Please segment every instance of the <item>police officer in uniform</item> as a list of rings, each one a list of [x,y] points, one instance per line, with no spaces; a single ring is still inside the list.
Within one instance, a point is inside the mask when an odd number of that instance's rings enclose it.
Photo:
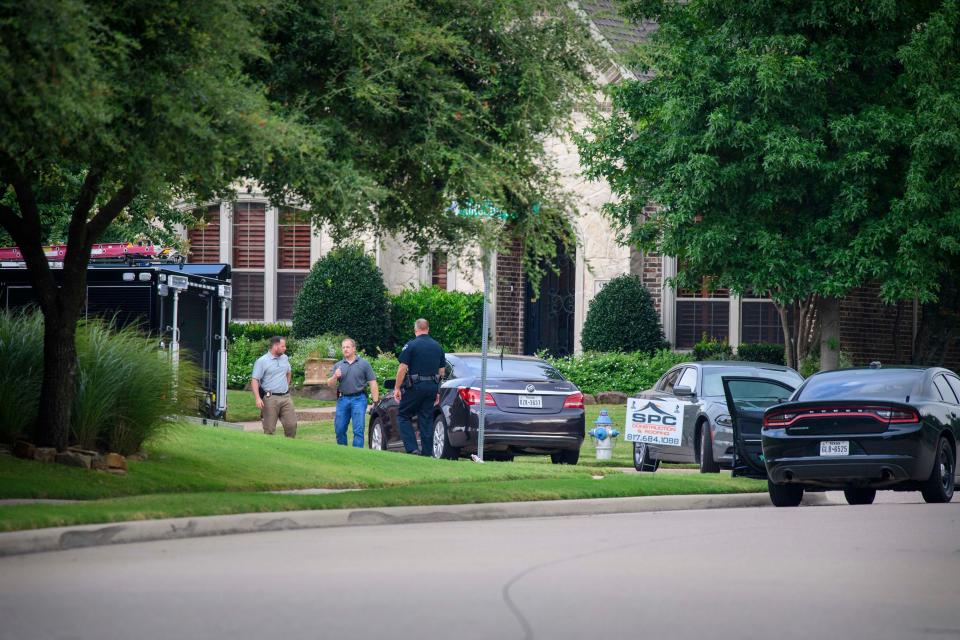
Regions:
[[[445,354],[439,343],[429,336],[429,322],[423,318],[416,320],[414,327],[415,338],[406,343],[399,357],[399,364],[393,398],[399,402],[398,416],[397,420],[403,442],[407,453],[416,454],[417,444],[412,425],[412,416],[417,415],[421,442],[421,455],[433,456],[433,407],[439,400],[439,384],[444,373],[445,363]]]

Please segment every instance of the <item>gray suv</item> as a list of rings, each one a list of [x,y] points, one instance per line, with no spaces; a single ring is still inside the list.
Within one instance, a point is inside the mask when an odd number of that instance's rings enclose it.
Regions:
[[[713,361],[678,364],[665,373],[653,388],[637,394],[639,398],[683,401],[687,403],[684,413],[684,421],[680,447],[662,446],[634,443],[634,465],[637,470],[655,471],[661,461],[699,464],[701,473],[716,473],[722,468],[728,469],[732,466],[733,441],[733,427],[725,399],[722,376],[767,378],[782,382],[794,390],[804,381],[798,372],[788,367],[761,363]]]

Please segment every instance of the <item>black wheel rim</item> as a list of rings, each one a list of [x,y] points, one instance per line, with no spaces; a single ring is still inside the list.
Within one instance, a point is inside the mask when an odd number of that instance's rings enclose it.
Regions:
[[[953,490],[953,466],[950,451],[946,445],[941,450],[939,458],[939,465],[941,485],[945,495],[951,495]]]

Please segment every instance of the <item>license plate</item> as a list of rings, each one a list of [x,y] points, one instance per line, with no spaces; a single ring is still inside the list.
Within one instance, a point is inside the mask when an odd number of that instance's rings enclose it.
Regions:
[[[849,455],[849,441],[821,441],[820,446],[820,456],[845,456]]]
[[[542,396],[528,396],[520,395],[519,398],[519,408],[542,408]]]

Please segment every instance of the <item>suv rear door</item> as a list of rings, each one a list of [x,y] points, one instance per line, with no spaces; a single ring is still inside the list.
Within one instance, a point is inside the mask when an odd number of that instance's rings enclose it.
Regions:
[[[732,476],[768,479],[761,444],[761,433],[764,412],[770,407],[788,400],[794,391],[791,386],[783,382],[767,378],[724,376],[722,380],[729,413],[732,421],[734,447],[732,463]]]

